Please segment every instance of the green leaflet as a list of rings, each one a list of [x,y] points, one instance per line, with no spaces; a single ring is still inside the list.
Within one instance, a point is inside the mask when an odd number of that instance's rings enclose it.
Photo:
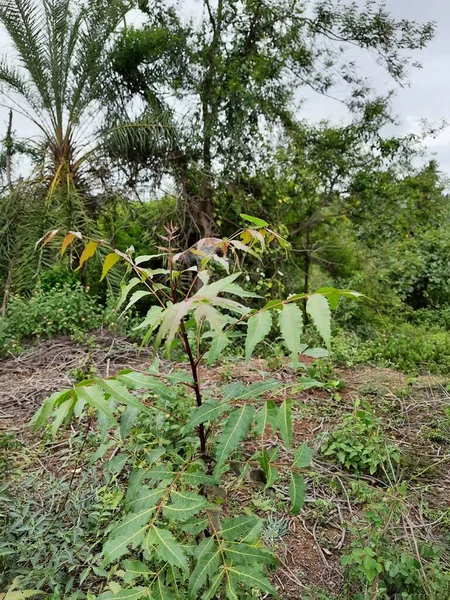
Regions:
[[[205,498],[193,492],[187,492],[173,491],[171,494],[171,498],[172,504],[163,506],[163,514],[165,518],[169,520],[184,521],[195,515],[203,509],[208,504]]]
[[[222,330],[224,323],[224,318],[220,312],[208,303],[204,302],[200,302],[197,307],[194,311],[194,317],[199,327],[203,320],[209,323],[211,330],[214,330],[218,332]]]
[[[157,527],[153,525],[149,530],[146,539],[146,547],[153,546],[156,548],[156,555],[162,560],[167,562],[171,565],[180,568],[186,572],[190,571],[189,570],[187,559],[182,547],[168,530]]]
[[[256,226],[256,227],[261,228],[269,227],[269,223],[262,219],[249,215],[243,213],[239,216],[243,219],[251,223]]]
[[[151,292],[143,290],[139,290],[135,292],[134,292],[130,298],[125,308],[122,312],[120,316],[121,316],[132,306],[142,298],[151,295]]]
[[[129,389],[136,390],[146,389],[157,395],[161,396],[165,400],[171,402],[175,400],[174,392],[168,386],[153,375],[148,375],[144,373],[130,371],[132,372],[122,373],[117,376],[116,379],[124,383]],[[142,406],[142,402],[138,404]]]
[[[212,337],[210,348],[206,354],[205,357],[208,367],[214,363],[231,341],[224,331],[216,331]]]
[[[316,328],[324,340],[328,350],[330,350],[331,344],[331,313],[327,298],[320,294],[313,294],[307,299],[306,310],[311,317]]]
[[[103,413],[108,418],[110,422],[117,425],[117,423],[105,397],[103,390],[99,385],[94,384],[94,385],[85,386],[76,388],[76,393],[79,399],[84,401],[98,410],[98,411]]]
[[[256,433],[262,437],[268,425],[270,425],[274,433],[275,433],[277,426],[277,420],[278,410],[276,405],[274,401],[270,400],[264,403],[261,409],[257,412],[256,421]]]
[[[289,494],[291,502],[291,513],[295,515],[299,513],[304,503],[306,491],[306,486],[304,480],[304,478],[296,473],[291,472],[291,481],[289,487]]]
[[[282,438],[288,448],[292,447],[291,446],[293,434],[292,413],[292,400],[286,399],[278,409],[277,421],[277,425],[279,429]]]
[[[220,536],[225,540],[232,540],[230,541],[241,540],[251,533],[254,528],[261,522],[262,523],[261,519],[254,515],[242,516],[226,519],[223,522],[220,532]]]
[[[222,568],[213,579],[211,585],[211,586],[202,596],[202,600],[211,600],[216,597],[216,593],[220,585],[225,574],[225,572]]]
[[[66,400],[59,405],[56,410],[54,414],[54,418],[51,427],[51,432],[53,437],[55,437],[58,430],[61,425],[64,421],[68,422],[72,416],[77,399],[75,396],[68,395]]]
[[[298,356],[300,352],[300,340],[303,329],[303,317],[302,312],[298,306],[292,302],[288,304],[283,304],[283,307],[278,316],[278,322],[283,339],[291,353],[294,365],[294,368],[298,363]]]
[[[125,440],[130,431],[135,424],[138,418],[140,412],[138,408],[129,405],[122,414],[120,420],[120,435],[122,440]]]
[[[221,392],[224,401],[228,402],[230,400],[252,400],[268,392],[275,391],[281,388],[282,386],[279,381],[272,378],[264,381],[254,383],[247,386],[243,385],[242,383],[236,382],[228,384],[222,388]]]
[[[132,499],[127,502],[127,509],[135,513],[139,513],[155,506],[164,493],[164,489],[154,489],[148,488],[141,484],[139,488],[135,492]]]
[[[162,583],[161,577],[158,577],[157,583],[155,587],[151,591],[151,600],[178,600],[174,594]]]
[[[257,344],[265,338],[270,331],[272,324],[272,317],[270,312],[262,310],[249,318],[247,324],[247,334],[245,344],[245,353],[246,361],[249,361]]]
[[[47,421],[52,413],[55,406],[64,402],[73,394],[73,390],[64,390],[55,392],[45,400],[41,406],[38,410],[33,416],[30,421],[30,425],[32,425],[34,430],[41,428]]]
[[[104,380],[100,379],[95,381],[100,387],[114,399],[127,405],[152,415],[152,411],[129,392],[126,386],[118,380],[112,379]]]
[[[228,572],[232,580],[238,583],[242,583],[246,586],[252,589],[256,588],[272,594],[275,598],[278,595],[276,591],[269,582],[263,572],[256,569],[251,569],[247,567],[241,567],[233,566],[228,568]]]
[[[235,281],[241,274],[241,272],[237,272],[210,284],[204,286],[197,291],[194,297],[203,297],[201,298],[209,297],[207,298],[216,296],[220,293],[227,292],[227,286]]]
[[[308,447],[305,443],[302,443],[300,447],[297,448],[294,454],[294,462],[292,463],[292,467],[300,468],[307,467],[311,465],[313,453],[312,449]]]
[[[184,428],[184,432],[190,431],[195,427],[204,422],[209,421],[209,422],[213,421],[224,412],[228,409],[228,405],[224,403],[220,403],[217,401],[211,401],[206,402],[196,409],[187,423]]]
[[[191,472],[185,472],[182,476],[182,481],[187,484],[192,485],[198,485],[205,484],[214,485],[218,484],[218,480],[211,476],[206,474],[202,471],[195,471]]]
[[[118,308],[124,303],[127,297],[129,292],[137,285],[142,282],[139,278],[135,277],[128,282],[128,284],[121,284],[121,297],[118,304]]]
[[[241,543],[237,543],[235,544],[229,544],[224,547],[225,552],[231,559],[234,564],[246,565],[254,563],[257,564],[276,564],[276,558],[272,553],[264,549],[249,544]]]
[[[251,405],[246,405],[231,412],[229,417],[218,440],[215,450],[216,462],[215,473],[218,473],[226,460],[237,446],[241,440],[245,438],[249,430],[255,414],[255,408]]]
[[[202,541],[198,548],[200,552],[197,558],[197,562],[194,570],[190,576],[188,589],[190,597],[194,600],[198,599],[198,591],[205,585],[208,578],[212,578],[216,573],[220,563],[221,557],[220,548],[216,545],[213,536]]]
[[[152,331],[161,320],[162,319],[163,307],[154,305],[149,310],[144,320],[137,326],[132,329],[137,330],[144,328],[148,328]]]
[[[134,587],[136,588],[122,589],[117,593],[113,593],[112,591],[103,592],[99,597],[98,595],[98,600],[139,600],[142,598],[149,598],[148,588],[143,587]]]

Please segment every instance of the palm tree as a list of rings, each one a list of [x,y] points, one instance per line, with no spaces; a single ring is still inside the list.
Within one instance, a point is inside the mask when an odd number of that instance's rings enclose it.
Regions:
[[[0,22],[4,26],[16,55],[15,60],[0,58],[0,93],[4,98],[4,104],[28,118],[41,133],[40,146],[42,152],[41,173],[46,177],[52,192],[59,181],[68,182],[80,191],[83,187],[83,170],[92,140],[89,135],[94,121],[101,111],[102,83],[108,44],[128,9],[124,0],[92,0],[81,6],[70,0],[3,0],[0,7]]]
[[[4,278],[3,293],[4,299],[2,312],[6,313],[5,298],[11,288],[20,289],[25,285],[30,273],[35,273],[42,261],[32,250],[36,241],[49,225],[83,230],[86,234],[92,227],[97,206],[89,178],[89,160],[95,148],[94,133],[97,125],[94,121],[102,114],[103,74],[107,62],[108,44],[129,9],[125,0],[90,0],[82,4],[73,0],[0,0],[0,23],[6,30],[14,56],[0,57],[0,104],[26,117],[40,134],[34,143],[33,172],[28,181],[19,185],[8,177],[8,184],[0,194],[2,217],[0,221],[0,278]],[[11,285],[14,275],[18,285]],[[33,142],[27,140],[28,149]],[[7,166],[11,174],[11,163]],[[40,220],[36,224],[37,212]]]

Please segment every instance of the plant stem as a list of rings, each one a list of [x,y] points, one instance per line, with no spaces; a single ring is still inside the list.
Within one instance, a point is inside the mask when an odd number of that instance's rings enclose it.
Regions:
[[[199,380],[198,371],[198,364],[194,358],[183,320],[180,325],[182,340],[189,360],[193,381],[193,388],[195,393],[197,405],[199,408],[202,404],[202,397]],[[206,458],[206,434],[204,424],[201,423],[198,430],[200,443],[200,446],[202,458]]]

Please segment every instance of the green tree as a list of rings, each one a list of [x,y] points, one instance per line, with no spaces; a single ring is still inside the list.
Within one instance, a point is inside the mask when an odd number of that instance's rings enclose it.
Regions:
[[[176,140],[164,154],[162,169],[173,176],[178,184],[189,220],[188,230],[199,230],[202,235],[210,236],[216,226],[215,196],[218,188],[233,187],[238,174],[252,173],[254,166],[263,160],[262,146],[279,138],[280,133],[291,132],[297,118],[301,90],[312,89],[320,94],[333,94],[336,86],[345,83],[349,89],[345,101],[352,111],[364,111],[368,99],[373,100],[366,78],[358,73],[358,67],[349,55],[355,45],[373,53],[396,81],[404,81],[410,61],[404,52],[424,47],[433,37],[433,25],[393,19],[381,3],[369,1],[362,7],[337,1],[312,1],[300,4],[292,0],[269,2],[259,0],[202,2],[202,13],[187,21],[181,10],[168,3],[141,0],[138,5],[148,18],[143,29],[126,28],[117,42],[113,54],[113,67],[117,75],[118,90],[126,102],[139,97],[143,110],[136,120],[129,117],[138,132],[149,112],[162,114],[177,132]],[[155,156],[148,157],[140,131],[141,165],[148,168]]]

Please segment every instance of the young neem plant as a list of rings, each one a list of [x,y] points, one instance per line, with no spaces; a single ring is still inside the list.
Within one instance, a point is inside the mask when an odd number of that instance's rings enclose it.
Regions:
[[[102,279],[119,259],[127,264],[131,277],[122,288],[122,303],[134,289],[125,310],[145,296],[152,296],[156,301],[139,327],[147,329],[143,342],[152,341],[156,350],[164,343],[168,355],[175,344],[180,344],[189,364],[189,372],[181,370],[168,374],[160,373],[155,362],[146,373],[125,371],[106,379],[95,378],[54,394],[45,401],[33,419],[34,427],[41,427],[53,416],[51,428],[54,433],[74,416],[79,419],[87,412],[97,413],[99,428],[104,441],[110,436],[121,449],[106,466],[109,473],[129,472],[121,520],[109,526],[102,554],[102,570],[109,568],[109,582],[98,598],[151,598],[155,600],[228,598],[232,600],[248,596],[248,590],[256,589],[277,596],[264,571],[276,563],[274,556],[264,548],[260,536],[264,522],[253,514],[219,510],[214,495],[222,497],[247,470],[261,472],[264,485],[270,488],[277,479],[283,485],[289,481],[290,511],[296,515],[304,504],[305,486],[301,471],[310,465],[313,453],[304,443],[293,449],[293,400],[285,399],[279,406],[273,399],[281,384],[272,379],[246,386],[234,382],[216,390],[202,387],[201,364],[213,365],[239,332],[245,337],[245,356],[247,361],[276,323],[295,366],[305,345],[301,343],[303,316],[299,303],[306,303],[306,309],[329,349],[330,343],[330,311],[342,296],[360,296],[355,292],[327,288],[310,295],[296,294],[284,299],[273,300],[256,309],[243,302],[262,300],[236,283],[241,273],[237,270],[230,274],[227,256],[242,252],[259,257],[266,244],[278,240],[282,245],[287,243],[270,229],[264,220],[242,215],[251,225],[227,240],[205,239],[183,253],[175,254],[175,228],[167,227],[166,246],[160,255],[133,257],[131,253],[112,250],[105,258]],[[144,453],[128,452],[125,442],[139,419],[144,423],[170,421],[172,413],[186,394],[192,399],[190,411],[176,428],[149,451]],[[266,442],[269,429],[283,439],[290,461],[280,459],[280,449],[270,449]],[[106,242],[89,239],[80,259],[80,267]],[[250,433],[259,438],[258,451],[245,452],[244,441]],[[83,239],[80,233],[68,232],[62,244],[62,252],[76,239]],[[167,268],[149,268],[142,265],[167,257]],[[209,268],[216,262],[229,272],[221,278]],[[59,233],[53,230],[42,242],[47,243]]]

